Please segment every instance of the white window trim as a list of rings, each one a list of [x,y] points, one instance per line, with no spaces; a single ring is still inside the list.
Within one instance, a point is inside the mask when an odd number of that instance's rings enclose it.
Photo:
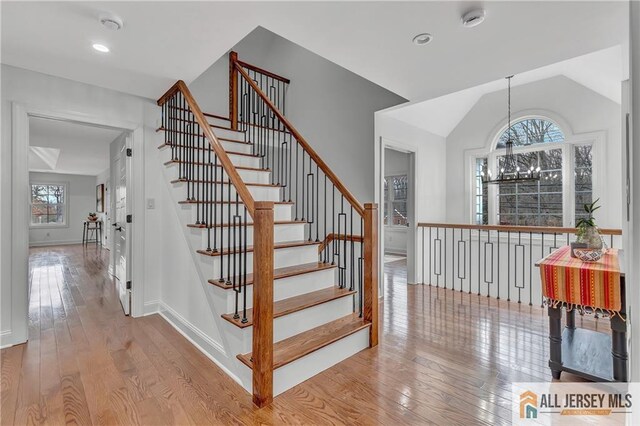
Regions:
[[[70,201],[69,196],[69,189],[70,185],[69,182],[65,182],[53,181],[49,182],[35,181],[29,181],[29,203],[28,220],[30,229],[52,229],[69,228],[69,222],[68,218],[70,209],[69,208]],[[40,185],[44,186],[53,185],[64,186],[64,203],[62,203],[64,207],[64,219],[63,223],[57,224],[48,223],[38,224],[31,223],[32,209],[32,185]]]
[[[553,122],[561,129],[565,136],[565,141],[557,143],[544,143],[522,147],[514,147],[513,154],[561,148],[563,152],[563,227],[573,227],[575,222],[575,176],[571,172],[573,163],[575,146],[591,144],[593,160],[592,167],[592,185],[594,197],[599,198],[603,192],[603,180],[601,179],[603,167],[606,161],[606,154],[603,149],[606,138],[606,131],[587,132],[578,134],[571,133],[571,129],[562,118],[554,118],[556,114],[540,114],[522,113],[514,117],[512,124],[527,119],[543,119]],[[468,150],[464,152],[466,200],[466,210],[468,214],[468,223],[475,224],[475,163],[478,158],[487,158],[488,167],[492,170],[496,170],[497,157],[504,154],[504,149],[495,149],[501,134],[507,129],[507,124],[503,124],[492,131],[490,139],[485,144],[485,148]],[[497,185],[488,185],[488,211],[489,225],[498,225],[497,217]]]

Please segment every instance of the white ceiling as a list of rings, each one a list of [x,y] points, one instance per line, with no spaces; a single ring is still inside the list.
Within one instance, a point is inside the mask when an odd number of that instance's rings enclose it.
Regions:
[[[109,144],[121,134],[121,130],[96,127],[70,122],[38,118],[29,118],[29,137],[30,147],[29,170],[42,172],[87,175],[95,176],[109,168]]]
[[[618,103],[621,103],[621,81],[628,79],[628,68],[623,67],[624,60],[621,45],[591,53],[519,74],[512,79],[512,87],[525,84],[559,75],[563,75]],[[505,79],[501,78],[492,82],[424,101],[405,104],[391,108],[380,113],[438,135],[445,137],[452,131],[483,95],[506,89],[507,85]]]
[[[454,92],[498,79],[506,74],[515,74],[622,43],[628,34],[627,2],[512,2],[483,2],[488,16],[484,24],[471,29],[461,27],[460,17],[472,3],[464,2],[201,2],[2,2],[2,62],[8,64],[156,99],[177,79],[192,81],[258,24],[412,101],[423,100]],[[117,32],[108,31],[96,21],[101,11],[114,12],[124,20],[124,28]],[[415,46],[410,42],[414,35],[425,31],[434,34],[434,42],[425,46]],[[103,42],[113,50],[110,54],[99,54],[91,49],[92,42]]]

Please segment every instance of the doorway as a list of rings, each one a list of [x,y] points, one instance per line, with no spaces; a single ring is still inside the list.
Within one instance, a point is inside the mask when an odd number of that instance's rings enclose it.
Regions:
[[[28,120],[29,132],[28,142],[29,194],[29,248],[48,247],[55,252],[75,245],[85,256],[85,260],[89,261],[97,255],[109,259],[108,268],[115,291],[118,295],[125,316],[131,313],[131,252],[128,228],[131,224],[130,205],[127,201],[128,188],[130,184],[131,162],[127,154],[131,152],[132,133],[125,129],[46,117],[30,116]]]
[[[395,274],[400,273],[407,278],[409,282],[415,282],[413,266],[415,257],[415,231],[416,227],[415,218],[415,151],[399,142],[381,139],[380,186],[380,208],[381,262],[385,267],[382,271],[382,282],[385,283],[386,269],[387,265],[392,266]]]

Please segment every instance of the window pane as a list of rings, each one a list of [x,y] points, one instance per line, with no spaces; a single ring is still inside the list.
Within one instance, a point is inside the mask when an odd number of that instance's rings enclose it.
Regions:
[[[515,155],[522,174],[533,168],[541,167],[541,180],[519,183],[498,184],[498,211],[500,224],[530,226],[562,226],[562,220],[558,221],[558,217],[562,218],[562,193],[563,189],[562,178],[562,149],[556,149],[519,154]],[[504,157],[498,157],[499,165],[506,166]],[[513,170],[506,170],[507,173],[513,173]]]
[[[564,142],[564,136],[561,130],[553,123],[549,121],[540,119],[528,119],[517,122],[513,125],[501,135],[497,144],[497,148],[505,148],[507,141],[511,138],[514,146],[526,146],[536,144],[560,142]]]
[[[408,224],[407,213],[407,205],[406,201],[394,201],[392,205],[393,211],[393,225],[401,225],[405,226]]]
[[[31,210],[31,224],[65,224],[65,209],[64,202],[66,197],[64,185],[54,184],[31,184],[31,199],[32,203]]]
[[[487,158],[476,158],[475,179],[475,191],[476,199],[475,206],[476,224],[488,224],[488,184],[483,182],[483,173],[487,173],[488,167]]]
[[[592,145],[584,145],[574,147],[574,159],[575,195],[575,219],[576,221],[582,218],[587,218],[588,214],[584,210],[584,204],[589,204],[593,201],[592,186]]]

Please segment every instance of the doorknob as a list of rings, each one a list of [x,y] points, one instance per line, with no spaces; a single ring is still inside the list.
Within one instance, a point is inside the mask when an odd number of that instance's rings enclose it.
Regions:
[[[116,228],[116,231],[120,231],[121,232],[123,228],[119,226]]]

